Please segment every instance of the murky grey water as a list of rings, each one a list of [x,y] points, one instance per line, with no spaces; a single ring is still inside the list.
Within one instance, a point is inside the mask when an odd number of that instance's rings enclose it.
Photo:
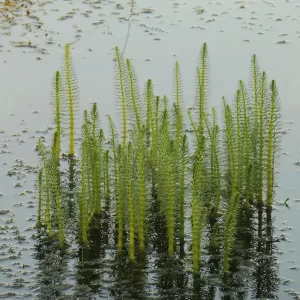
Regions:
[[[59,68],[65,43],[72,43],[72,51],[81,89],[81,109],[88,108],[95,100],[99,105],[103,124],[106,129],[106,112],[115,114],[114,99],[112,48],[116,45],[123,49],[127,37],[130,3],[119,1],[125,9],[118,9],[115,1],[41,1],[17,1],[27,5],[30,10],[28,17],[24,6],[16,11],[13,6],[6,12],[0,4],[0,194],[0,297],[8,297],[10,292],[13,299],[26,296],[30,299],[36,295],[35,274],[36,262],[32,256],[34,241],[31,236],[35,231],[30,229],[35,223],[36,201],[32,196],[34,191],[35,169],[31,167],[38,163],[38,157],[33,150],[38,136],[45,135],[47,141],[52,135],[35,131],[46,130],[52,123],[50,100],[51,80],[55,71]],[[277,80],[282,103],[284,126],[288,133],[284,136],[279,180],[273,214],[276,218],[276,235],[286,234],[287,240],[278,243],[280,254],[278,258],[281,282],[278,299],[293,299],[293,290],[300,293],[300,222],[300,167],[293,163],[300,160],[299,124],[298,117],[300,110],[300,58],[300,1],[206,1],[199,6],[199,1],[150,1],[138,0],[134,9],[135,14],[131,16],[131,25],[125,55],[132,60],[142,86],[148,78],[153,78],[156,93],[171,95],[173,63],[179,59],[183,76],[185,105],[193,105],[195,64],[202,42],[208,43],[211,66],[211,105],[220,106],[222,96],[232,99],[239,79],[248,79],[251,54],[257,53],[261,69],[266,70],[269,77]],[[18,174],[9,177],[6,173],[14,168]],[[289,197],[290,210],[281,204]],[[20,183],[20,187],[15,187],[16,183]]]

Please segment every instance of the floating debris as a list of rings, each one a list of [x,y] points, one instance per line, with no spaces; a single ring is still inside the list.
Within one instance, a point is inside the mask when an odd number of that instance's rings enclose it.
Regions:
[[[19,182],[15,184],[14,187],[17,188],[24,186],[23,185],[23,184]]]
[[[14,153],[10,150],[4,150],[2,149],[0,153],[3,154],[11,154]]]
[[[300,270],[300,266],[292,266],[288,269],[293,270]]]
[[[26,41],[28,42],[10,42],[13,47],[22,48],[37,48],[37,45],[34,44],[30,41]]]
[[[286,44],[290,43],[290,41],[282,40],[281,41],[277,41],[276,44]]]
[[[141,9],[140,13],[145,14],[150,14],[154,12],[154,9],[151,7],[148,7]]]
[[[61,21],[65,21],[65,20],[73,18],[73,15],[68,14],[63,16],[62,16],[57,19],[57,20]]]
[[[122,10],[124,9],[124,6],[122,4],[118,3],[117,5],[116,3],[116,8]]]
[[[195,12],[199,15],[204,13],[205,12],[204,8],[201,7],[201,6],[197,6],[193,8],[194,12]]]
[[[17,293],[13,292],[4,292],[6,293],[1,293],[0,296],[0,298],[2,298],[6,299],[12,297],[16,297],[17,295]]]

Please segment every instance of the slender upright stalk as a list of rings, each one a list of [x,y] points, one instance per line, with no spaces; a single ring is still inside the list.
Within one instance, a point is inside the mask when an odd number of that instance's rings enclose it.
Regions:
[[[67,90],[68,94],[69,114],[69,127],[70,125],[69,131],[70,129],[69,136],[69,154],[74,156],[75,152],[75,139],[74,118],[74,99],[72,83],[71,65],[70,56],[70,45],[66,43],[65,50],[65,68],[66,74]]]
[[[147,193],[146,180],[146,153],[145,140],[145,132],[146,128],[144,126],[143,128],[139,134],[139,139],[138,162],[138,170],[139,192],[139,224],[138,228],[139,240],[139,246],[141,251],[144,251],[145,247],[145,231],[144,233],[145,227],[146,205],[146,197]]]
[[[128,185],[127,190],[128,196],[127,194],[128,199],[129,219],[129,255],[131,260],[135,260],[134,249],[134,235],[135,231],[134,224],[134,217],[133,196],[132,191],[131,174],[131,164],[132,146],[131,142],[128,143],[127,164],[127,181]]]
[[[267,199],[266,204],[268,208],[272,208],[273,198],[274,176],[275,153],[275,141],[276,143],[275,136],[276,135],[275,126],[276,108],[278,93],[275,80],[272,80],[270,90],[271,88],[271,101],[270,106],[271,104],[270,113],[268,127],[267,151]]]
[[[122,131],[122,145],[124,149],[126,147],[127,139],[127,118],[126,97],[125,84],[124,65],[123,58],[118,47],[116,47],[115,50],[115,57],[117,64],[117,69],[118,83],[120,91],[121,104],[122,122],[123,126]]]
[[[110,189],[110,185],[109,168],[109,150],[106,150],[104,153],[104,187],[105,199],[110,199],[111,190]]]
[[[65,242],[64,232],[63,227],[63,219],[61,207],[61,203],[60,196],[61,198],[60,183],[59,161],[57,155],[57,140],[58,136],[57,131],[56,131],[53,136],[52,154],[51,161],[51,180],[53,187],[54,191],[54,195],[56,207],[58,223],[59,234],[60,246],[63,247]]]
[[[247,96],[246,89],[242,80],[240,80],[239,83],[240,95],[242,100],[243,112],[244,135],[245,147],[245,157],[246,177],[245,181],[246,187],[246,205],[248,206],[250,205],[251,197],[252,197],[251,192],[251,146],[250,137],[249,118],[247,110],[247,103],[248,101]]]
[[[265,117],[266,85],[266,73],[262,72],[260,88],[260,102],[259,135],[259,162],[258,167],[259,165],[258,176],[258,201],[262,206],[263,202],[263,198],[264,178],[265,169],[264,166],[265,166],[264,161],[265,139]]]
[[[57,136],[57,147],[56,152],[58,160],[60,158],[61,140],[61,78],[60,73],[58,70],[55,75],[55,120]]]
[[[173,139],[171,142],[169,155],[170,155],[169,163],[168,182],[168,197],[167,212],[167,216],[168,242],[169,240],[168,247],[168,252],[170,256],[173,256],[174,252],[174,219],[175,221],[174,210],[174,195],[175,197],[174,188],[174,155],[175,147]]]
[[[52,237],[53,233],[51,222],[51,189],[50,180],[51,180],[50,176],[50,172],[46,155],[44,146],[41,139],[39,139],[38,142],[38,146],[40,154],[42,158],[43,166],[45,175],[45,179],[46,185],[45,183],[46,195],[46,200],[45,219],[45,223],[47,227],[50,237],[51,235]]]
[[[43,173],[42,169],[40,169],[38,175],[38,218],[36,226],[37,228],[41,227],[42,223],[42,195],[43,185],[42,181]]]

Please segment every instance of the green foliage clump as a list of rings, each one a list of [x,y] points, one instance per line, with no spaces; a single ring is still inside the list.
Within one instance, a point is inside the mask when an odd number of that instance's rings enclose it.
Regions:
[[[116,244],[119,255],[128,247],[129,259],[136,260],[137,252],[144,253],[149,242],[151,214],[151,206],[159,207],[158,213],[164,224],[168,255],[173,257],[178,245],[182,246],[187,242],[186,235],[191,235],[192,264],[194,273],[198,273],[201,265],[201,253],[205,242],[204,233],[210,226],[211,230],[210,246],[220,249],[223,255],[223,272],[228,273],[230,265],[230,257],[237,231],[237,222],[241,209],[249,210],[254,206],[271,208],[274,196],[275,168],[278,158],[280,143],[280,109],[278,92],[274,79],[268,88],[266,73],[259,70],[256,56],[252,56],[249,88],[240,79],[232,106],[223,98],[223,112],[222,121],[218,122],[215,108],[209,109],[209,69],[208,48],[204,43],[196,67],[196,109],[194,114],[192,110],[187,111],[192,129],[186,129],[186,114],[183,109],[183,92],[180,65],[176,61],[173,74],[173,99],[156,96],[150,79],[146,82],[144,96],[140,92],[137,76],[130,60],[125,60],[119,49],[115,47],[115,83],[117,94],[117,104],[121,118],[120,140],[112,118],[108,115],[110,135],[107,139],[100,125],[98,108],[95,102],[90,111],[84,110],[79,156],[70,169],[71,178],[67,190],[61,166],[61,122],[69,123],[69,158],[75,158],[75,112],[74,107],[79,91],[68,45],[66,47],[62,72],[56,72],[54,79],[55,121],[56,129],[49,154],[40,139],[38,147],[42,163],[38,178],[38,196],[39,200],[38,227],[45,225],[51,237],[57,232],[62,246],[65,242],[68,216],[64,209],[66,198],[64,193],[73,191],[75,203],[70,208],[76,211],[72,220],[76,220],[79,240],[84,246],[89,244],[89,233],[96,220],[102,218],[104,206],[110,206],[115,225]],[[79,189],[74,188],[76,164],[79,169]]]

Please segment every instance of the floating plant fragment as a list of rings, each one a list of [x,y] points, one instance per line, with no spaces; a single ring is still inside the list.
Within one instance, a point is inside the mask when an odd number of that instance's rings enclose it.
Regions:
[[[145,14],[150,14],[154,12],[154,9],[151,7],[148,7],[141,9],[140,13]]]
[[[281,41],[277,41],[276,44],[287,44],[292,42],[285,40],[279,40]]]
[[[205,12],[204,8],[201,7],[201,6],[197,6],[193,8],[194,12],[196,12],[199,16],[199,14],[203,14]]]
[[[116,3],[116,8],[122,10],[124,9],[124,6],[122,4],[118,3],[117,5]]]
[[[292,266],[288,269],[293,270],[300,270],[300,266]]]
[[[26,41],[28,42],[11,42],[11,45],[18,48],[37,48],[37,45],[36,44],[32,44],[32,42],[30,41]]]

